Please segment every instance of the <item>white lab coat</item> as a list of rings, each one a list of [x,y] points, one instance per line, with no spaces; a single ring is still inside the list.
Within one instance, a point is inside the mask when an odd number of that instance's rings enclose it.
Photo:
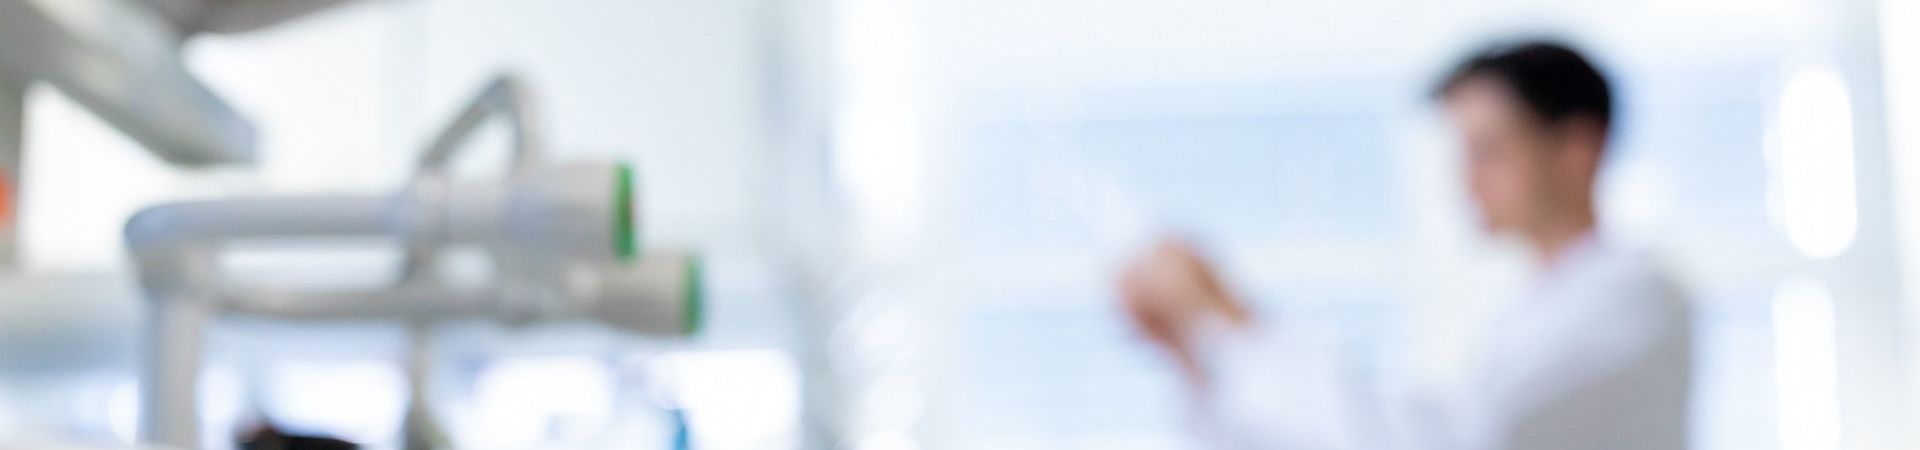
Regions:
[[[1349,362],[1330,341],[1276,322],[1263,331],[1227,331],[1218,327],[1201,337],[1202,359],[1215,374],[1206,408],[1204,433],[1219,447],[1234,449],[1398,449],[1475,450],[1684,449],[1687,444],[1692,322],[1684,294],[1644,254],[1617,249],[1590,238],[1572,248],[1555,266],[1544,270],[1527,294],[1503,307],[1482,330],[1485,350],[1460,387],[1428,395],[1382,395],[1388,391],[1349,370]]]

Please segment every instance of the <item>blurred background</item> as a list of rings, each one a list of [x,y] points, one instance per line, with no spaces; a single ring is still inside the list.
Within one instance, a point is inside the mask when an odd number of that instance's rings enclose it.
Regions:
[[[1590,53],[1615,82],[1622,113],[1603,186],[1604,229],[1654,248],[1697,298],[1694,449],[1882,449],[1920,446],[1919,314],[1920,142],[1920,4],[1901,0],[1330,1],[1256,0],[365,0],[329,8],[260,30],[195,36],[179,43],[183,67],[258,128],[253,163],[184,167],[159,158],[58,88],[24,82],[19,171],[5,208],[17,239],[0,280],[0,441],[128,445],[136,439],[144,300],[120,231],[134,211],[157,202],[245,195],[386,192],[405,182],[420,147],[491,76],[510,69],[529,83],[557,157],[617,157],[635,161],[647,244],[698,247],[707,257],[708,326],[689,339],[642,339],[589,326],[440,326],[432,398],[457,448],[937,449],[1194,448],[1176,378],[1117,315],[1110,286],[1118,260],[1161,231],[1192,235],[1223,261],[1234,285],[1275,313],[1340,330],[1377,375],[1441,381],[1458,371],[1470,325],[1519,281],[1523,258],[1477,235],[1458,178],[1455,150],[1426,97],[1443,70],[1482,43],[1517,36],[1561,37]],[[379,321],[315,324],[226,317],[212,325],[200,397],[206,436],[234,436],[262,422],[396,449],[407,396],[405,327]],[[396,263],[394,253],[344,251],[226,262],[296,284],[381,276]],[[72,24],[172,1],[16,0]],[[473,146],[503,155],[508,133],[488,128]],[[318,260],[359,270],[301,270]]]

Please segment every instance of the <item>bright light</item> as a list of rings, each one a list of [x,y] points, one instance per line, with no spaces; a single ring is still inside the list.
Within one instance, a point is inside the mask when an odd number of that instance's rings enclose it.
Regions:
[[[1785,450],[1827,450],[1839,448],[1839,415],[1837,394],[1834,326],[1833,321],[1833,299],[1826,285],[1816,279],[1795,278],[1782,285],[1776,294],[1772,312],[1775,347],[1775,374],[1780,447]]]
[[[75,101],[56,89],[34,88],[27,99],[24,150],[30,156],[23,167],[15,205],[22,265],[32,271],[95,270],[116,266],[125,256],[121,231],[128,216],[150,204],[184,192],[179,176],[155,158],[147,157],[140,146]]]
[[[1854,240],[1857,224],[1855,186],[1854,149],[1851,107],[1846,85],[1840,74],[1831,68],[1820,67],[1800,70],[1791,76],[1780,98],[1777,127],[1778,151],[1775,180],[1783,228],[1790,242],[1805,255],[1814,258],[1831,258],[1845,251]]]
[[[842,10],[837,62],[842,78],[832,163],[835,177],[852,201],[864,251],[874,255],[892,255],[908,244],[920,219],[925,172],[921,154],[925,145],[921,78],[915,55],[923,51],[908,38],[914,35],[912,16],[903,2],[850,0]]]
[[[861,403],[861,411],[863,429],[877,431],[910,429],[916,425],[923,412],[924,402],[923,392],[916,381],[911,377],[901,374],[884,375],[872,383]]]
[[[1895,189],[1895,213],[1903,256],[1920,255],[1920,235],[1913,232],[1920,223],[1920,3],[1906,0],[1884,0],[1879,2],[1880,58],[1882,62],[1888,136],[1890,141],[1889,155],[1894,169],[1892,179]],[[1911,280],[1920,280],[1920,265],[1905,264],[1905,278],[1908,282],[1908,323],[1920,323],[1920,291]],[[1920,335],[1910,339],[1908,348],[1920,349]],[[1920,392],[1916,392],[1908,404],[1920,404]],[[1920,359],[1920,352],[1910,352],[1909,360]],[[1914,379],[1914,385],[1920,385],[1920,379]]]
[[[238,368],[225,364],[207,365],[200,377],[198,398],[201,420],[201,435],[204,439],[217,440],[234,436],[245,412],[252,403],[248,394],[244,389],[243,378]]]
[[[16,410],[18,407],[13,399],[8,397],[13,393],[6,390],[0,390],[0,404],[0,435],[9,436],[13,436],[18,434],[21,427],[20,411]],[[130,438],[127,442],[131,442]]]
[[[277,425],[296,431],[321,433],[360,443],[383,442],[391,439],[397,435],[406,404],[407,386],[403,375],[397,366],[386,361],[362,360],[358,361],[284,362],[272,365],[268,373],[268,412]]]
[[[800,407],[800,374],[796,363],[786,353],[770,350],[738,350],[676,353],[660,356],[649,365],[649,379],[672,385],[672,401],[685,410],[696,448],[724,449],[747,448],[778,448],[795,437],[798,427]]]
[[[865,435],[860,438],[857,445],[857,450],[918,450],[919,447],[913,437],[903,432],[879,432]]]
[[[1662,0],[1655,4],[1675,12],[1701,13],[1705,14],[1752,13],[1775,10],[1781,8],[1784,2],[1780,0]]]
[[[1674,191],[1663,168],[1656,164],[1651,164],[1643,161],[1622,161],[1614,166],[1613,175],[1604,185],[1600,200],[1604,204],[1603,208],[1610,213],[1602,217],[1605,221],[1602,225],[1608,234],[1634,240],[1650,240],[1659,232],[1662,218],[1669,217],[1674,205],[1671,196],[1666,194]]]
[[[108,394],[106,409],[106,417],[110,431],[121,443],[130,444],[137,442],[140,413],[140,388],[138,380],[128,379],[117,383],[113,386]]]
[[[200,432],[202,436],[233,436],[248,403],[239,374],[232,366],[214,365],[205,368],[200,377],[198,399],[200,422]],[[99,412],[107,427],[107,431],[120,442],[130,444],[137,442],[142,415],[142,387],[138,379],[124,379],[113,382],[105,394],[103,408],[96,410],[91,407],[82,407],[76,409]]]
[[[480,374],[475,384],[478,421],[470,442],[490,448],[517,448],[552,440],[589,440],[602,430],[610,418],[617,383],[612,369],[600,359],[581,356],[564,357],[524,357],[499,361]]]

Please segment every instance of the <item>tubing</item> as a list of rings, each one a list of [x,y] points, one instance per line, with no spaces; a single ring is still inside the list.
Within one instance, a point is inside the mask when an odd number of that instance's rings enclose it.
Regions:
[[[422,158],[419,168],[421,172],[439,173],[484,120],[495,114],[504,114],[512,129],[512,167],[519,168],[526,167],[535,162],[542,156],[541,133],[532,105],[530,91],[513,75],[505,75],[495,79],[480,95],[475,97],[429,146]]]
[[[137,252],[156,247],[235,238],[364,235],[389,234],[399,225],[393,216],[395,202],[387,196],[333,196],[325,197],[226,200],[177,203],[146,208],[130,219],[124,232],[130,248]]]
[[[465,316],[483,316],[496,314],[501,303],[499,294],[488,290],[443,288],[435,286],[411,286],[386,290],[346,291],[295,291],[237,288],[223,290],[219,295],[219,305],[223,311],[295,320],[381,319],[423,320]]]

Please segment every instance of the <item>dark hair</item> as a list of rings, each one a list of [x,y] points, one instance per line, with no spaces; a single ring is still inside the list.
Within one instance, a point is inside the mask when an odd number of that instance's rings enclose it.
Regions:
[[[1444,99],[1465,82],[1483,77],[1494,79],[1508,85],[1530,111],[1545,123],[1557,124],[1571,118],[1587,117],[1597,121],[1603,133],[1607,133],[1612,121],[1612,104],[1611,91],[1606,79],[1586,58],[1567,46],[1552,41],[1522,41],[1491,46],[1475,54],[1452,70],[1432,95],[1437,99]]]

